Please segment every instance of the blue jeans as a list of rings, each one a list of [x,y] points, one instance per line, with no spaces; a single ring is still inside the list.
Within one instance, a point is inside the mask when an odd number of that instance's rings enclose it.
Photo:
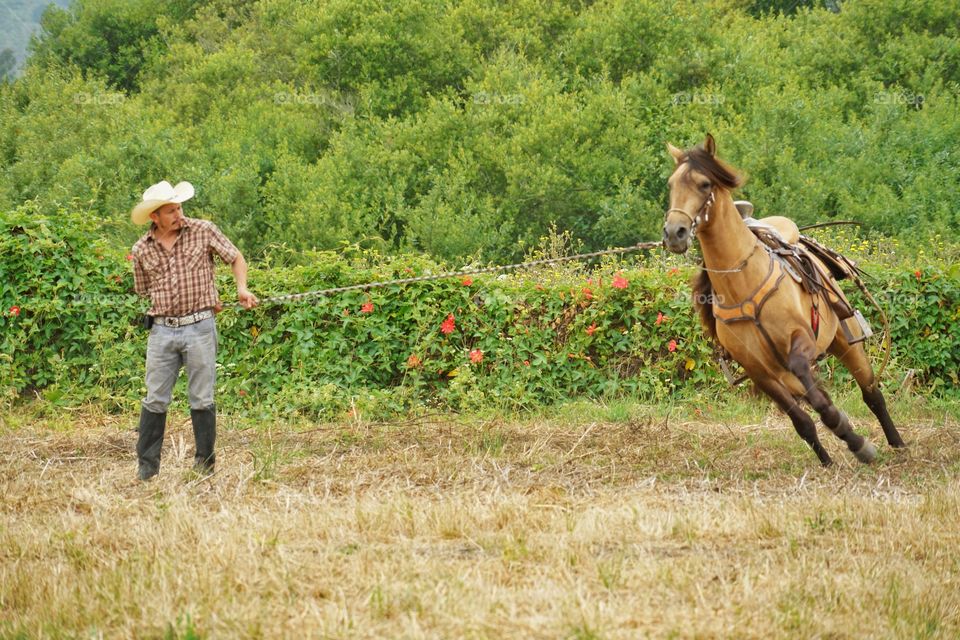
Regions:
[[[190,406],[192,410],[205,410],[214,406],[214,397],[216,369],[217,334],[215,319],[211,318],[178,329],[157,325],[153,325],[148,339],[145,377],[147,394],[142,403],[143,408],[153,413],[165,413],[172,398],[172,393],[181,367],[185,368],[188,380],[188,391]]]

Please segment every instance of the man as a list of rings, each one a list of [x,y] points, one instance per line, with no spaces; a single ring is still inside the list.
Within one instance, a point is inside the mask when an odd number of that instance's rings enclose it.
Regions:
[[[142,404],[137,449],[140,480],[148,480],[158,474],[167,410],[181,366],[185,368],[188,379],[188,391],[196,448],[194,470],[212,474],[215,462],[216,413],[214,400],[217,336],[214,316],[222,307],[214,281],[214,255],[231,265],[240,305],[248,310],[260,302],[247,288],[247,264],[239,251],[212,222],[184,217],[181,204],[195,195],[191,183],[181,182],[173,187],[165,180],[145,190],[142,201],[131,210],[131,219],[136,225],[152,221],[149,231],[132,247],[135,289],[138,294],[150,298],[147,324],[151,329],[148,340],[145,377],[147,392]]]

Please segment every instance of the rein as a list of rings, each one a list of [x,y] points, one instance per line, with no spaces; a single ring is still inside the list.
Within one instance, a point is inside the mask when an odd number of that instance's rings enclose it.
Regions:
[[[744,270],[755,252],[760,245],[758,241],[743,260],[735,267],[731,269],[715,269],[707,268],[703,262],[699,265],[702,270],[711,273],[725,274],[728,273],[739,273]]]

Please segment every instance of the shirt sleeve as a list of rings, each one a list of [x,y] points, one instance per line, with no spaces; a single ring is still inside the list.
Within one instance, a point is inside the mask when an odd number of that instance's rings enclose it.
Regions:
[[[211,236],[209,244],[211,250],[215,253],[227,264],[232,264],[240,254],[239,250],[235,246],[219,229],[215,224],[211,223],[210,228]]]
[[[135,253],[132,262],[133,263],[134,279],[134,289],[137,294],[141,296],[148,296],[148,277],[139,257]]]

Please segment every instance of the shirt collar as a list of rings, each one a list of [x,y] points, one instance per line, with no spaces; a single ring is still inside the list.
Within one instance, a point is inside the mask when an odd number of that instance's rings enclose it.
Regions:
[[[151,222],[150,227],[146,235],[148,240],[156,241],[155,234],[157,227],[156,222]],[[184,216],[184,223],[181,231],[188,230],[191,226],[192,219]]]

